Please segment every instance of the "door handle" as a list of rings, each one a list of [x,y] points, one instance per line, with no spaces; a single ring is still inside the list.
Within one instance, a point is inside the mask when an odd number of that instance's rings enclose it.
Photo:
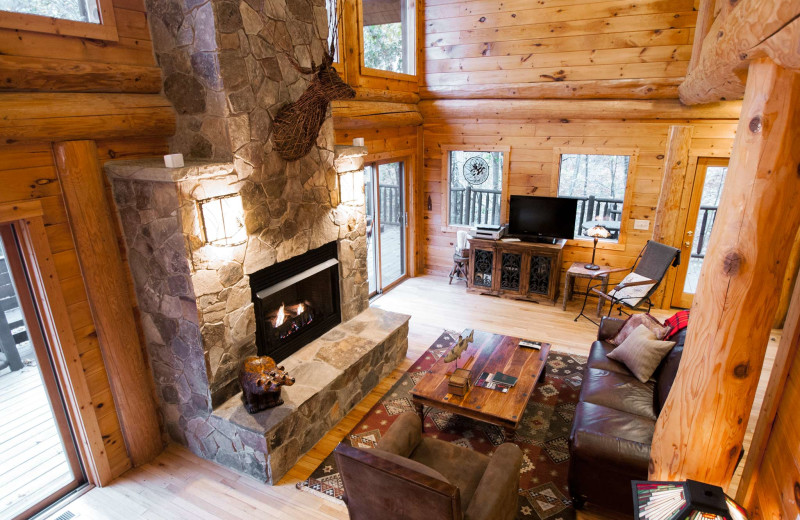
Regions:
[[[691,242],[687,241],[685,242],[684,243],[684,247],[689,248],[691,247]]]

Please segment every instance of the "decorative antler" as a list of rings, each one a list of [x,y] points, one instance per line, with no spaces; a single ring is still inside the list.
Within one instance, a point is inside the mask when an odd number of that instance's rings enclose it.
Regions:
[[[311,67],[304,67],[299,64],[295,58],[284,51],[287,58],[295,69],[302,74],[311,75],[318,73],[324,66],[329,66],[333,63],[338,40],[338,30],[341,19],[341,14],[337,9],[329,15],[329,26],[332,36],[329,48],[326,49],[323,61],[320,65],[316,65],[313,59],[311,61]]]

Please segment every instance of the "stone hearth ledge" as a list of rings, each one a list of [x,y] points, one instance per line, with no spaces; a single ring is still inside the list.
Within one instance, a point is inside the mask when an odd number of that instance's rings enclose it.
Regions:
[[[282,388],[283,405],[251,415],[242,407],[241,392],[214,410],[207,424],[198,419],[195,430],[190,420],[187,436],[190,448],[202,456],[238,470],[269,484],[276,484],[282,476],[383,379],[391,373],[405,358],[408,345],[408,323],[410,316],[373,308],[369,308],[352,319],[337,326],[280,363],[297,382],[292,386]],[[222,434],[222,439],[216,438],[214,430]]]

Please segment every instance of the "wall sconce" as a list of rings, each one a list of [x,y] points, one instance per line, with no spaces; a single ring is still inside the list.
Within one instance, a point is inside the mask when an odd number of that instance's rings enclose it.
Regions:
[[[217,246],[232,246],[244,243],[247,238],[244,222],[244,214],[241,196],[237,194],[231,194],[198,201],[200,218],[206,244]]]
[[[341,173],[339,175],[339,180],[340,202],[358,205],[364,203],[364,174],[363,170],[358,170]]]

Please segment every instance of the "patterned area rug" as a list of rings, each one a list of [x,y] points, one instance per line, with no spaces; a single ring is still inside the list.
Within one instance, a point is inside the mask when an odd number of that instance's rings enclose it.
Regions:
[[[567,485],[567,475],[569,463],[568,438],[582,380],[586,358],[551,351],[548,357],[545,379],[536,388],[535,394],[530,401],[514,441],[523,451],[524,457],[521,471],[517,519],[568,520],[576,518],[570,502]],[[410,391],[433,365],[454,343],[459,333],[446,330],[420,359],[416,362],[368,413],[343,441],[358,447],[373,447],[400,413],[413,409]],[[434,409],[426,417],[424,434],[490,455],[505,440],[502,428]],[[341,501],[343,491],[341,479],[332,453],[312,474],[308,480],[298,483],[296,488]]]

